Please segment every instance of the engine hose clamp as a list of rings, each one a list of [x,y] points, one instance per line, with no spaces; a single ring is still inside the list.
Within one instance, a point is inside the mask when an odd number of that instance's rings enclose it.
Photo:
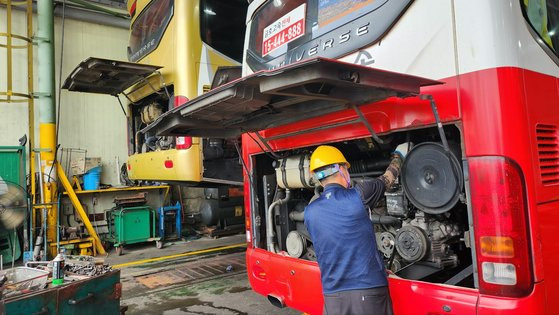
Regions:
[[[284,158],[281,163],[280,170],[281,170],[283,185],[284,183],[285,188],[290,188],[288,184],[287,178],[286,169],[287,158]]]
[[[305,176],[305,174],[304,163],[307,157],[307,155],[301,155],[299,163],[300,180],[302,185],[306,188],[312,188],[307,182]]]

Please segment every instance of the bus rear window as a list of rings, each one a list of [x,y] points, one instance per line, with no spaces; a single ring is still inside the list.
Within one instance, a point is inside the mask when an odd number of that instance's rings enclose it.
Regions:
[[[206,44],[230,58],[240,62],[242,58],[245,30],[245,21],[248,4],[247,0],[202,0],[200,3],[200,26],[201,38]]]
[[[308,58],[315,57],[337,58],[373,43],[386,33],[410,4],[411,0],[296,0],[285,1],[269,0],[251,17],[250,34],[246,61],[253,71],[275,68]]]
[[[128,51],[128,60],[134,62],[139,60],[154,50],[158,45],[161,40],[166,29],[173,15],[174,7],[174,0],[153,0],[140,14],[131,26],[131,32]]]
[[[530,25],[537,34],[542,42],[553,51],[556,56],[559,56],[559,2],[554,0],[521,0],[524,16]]]

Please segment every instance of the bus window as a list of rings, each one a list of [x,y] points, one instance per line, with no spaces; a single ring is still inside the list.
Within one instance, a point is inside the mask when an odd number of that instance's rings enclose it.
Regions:
[[[250,38],[247,49],[246,63],[254,71],[274,68],[312,57],[337,58],[371,44],[378,40],[390,28],[409,5],[411,0],[398,1],[390,0],[384,1],[362,0],[293,0],[289,1],[267,1],[253,16],[249,30]]]
[[[548,47],[551,48],[555,55],[559,56],[559,1],[555,0],[522,0],[525,17],[534,30]]]
[[[245,29],[245,23],[247,4],[247,0],[231,0],[227,1],[219,0],[202,0],[200,4],[200,31],[203,42],[232,59],[240,62],[242,57]]]
[[[174,0],[158,0],[150,3],[140,14],[131,27],[131,31],[128,50],[128,57],[129,61],[137,61],[139,60],[154,50],[158,45],[173,15],[174,4]]]

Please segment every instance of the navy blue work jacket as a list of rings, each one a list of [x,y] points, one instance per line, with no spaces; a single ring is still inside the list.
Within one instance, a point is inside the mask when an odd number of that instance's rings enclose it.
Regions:
[[[364,204],[375,204],[384,193],[384,183],[377,179],[373,179],[358,183],[352,188],[347,189],[341,185],[335,184],[326,185],[321,196],[307,206],[304,213],[304,221],[313,242],[321,274],[321,279],[324,295],[342,291],[365,289],[387,286],[387,278],[383,262],[378,251],[373,227]]]

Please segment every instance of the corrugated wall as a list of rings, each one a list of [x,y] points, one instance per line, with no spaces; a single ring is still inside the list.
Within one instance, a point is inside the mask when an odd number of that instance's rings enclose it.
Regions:
[[[126,119],[116,99],[109,96],[71,92],[63,90],[61,94],[60,130],[59,141],[62,147],[86,149],[89,157],[101,157],[103,165],[102,183],[118,185],[117,161],[123,164],[127,158],[127,150]],[[78,63],[90,56],[121,60],[126,60],[126,50],[128,39],[128,31],[124,29],[92,24],[74,20],[65,19],[64,58],[62,68],[62,81],[71,72]],[[0,103],[0,145],[16,145],[19,138],[28,131],[27,104]],[[27,92],[26,69],[26,54],[24,49],[13,56],[14,70],[14,90]],[[62,20],[56,17],[55,24],[56,88],[58,83],[60,63],[61,33]],[[25,15],[22,11],[13,11],[13,33],[26,35]],[[6,91],[6,50],[0,47],[0,90]],[[0,32],[6,32],[6,8],[0,8]],[[38,104],[36,103],[36,118],[38,118]],[[39,66],[35,57],[34,67]],[[35,75],[35,87],[39,83]],[[1,44],[6,42],[0,37]],[[37,28],[35,19],[33,28]]]

